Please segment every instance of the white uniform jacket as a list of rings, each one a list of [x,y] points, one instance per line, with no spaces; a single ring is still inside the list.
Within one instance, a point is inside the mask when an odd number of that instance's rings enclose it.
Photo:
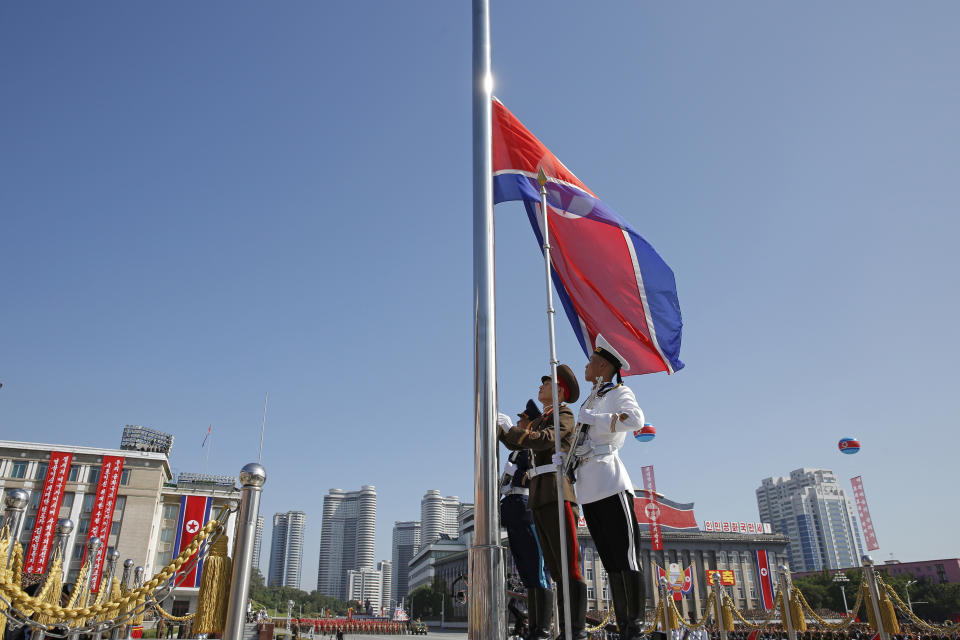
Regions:
[[[631,389],[621,384],[608,391],[593,403],[592,412],[603,419],[590,426],[587,440],[594,450],[586,456],[576,470],[576,493],[581,504],[595,502],[624,491],[633,494],[633,484],[618,452],[624,443],[628,432],[641,429],[644,423],[644,416]],[[626,414],[627,420],[611,420],[617,414]]]

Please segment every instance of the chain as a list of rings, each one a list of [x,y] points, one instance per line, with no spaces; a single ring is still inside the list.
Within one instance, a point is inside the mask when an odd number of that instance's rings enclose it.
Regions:
[[[746,626],[753,629],[760,629],[765,627],[771,623],[773,619],[779,612],[779,607],[782,603],[783,599],[782,592],[778,592],[773,607],[768,613],[766,617],[759,623],[750,622],[745,618],[740,610],[736,606],[729,594],[723,594],[724,601],[729,605],[734,615]]]
[[[605,627],[613,614],[614,610],[613,604],[611,605],[608,611],[606,616],[597,626],[593,627],[587,627],[586,630],[589,634],[597,631]]]
[[[714,601],[715,593],[711,591],[705,602],[705,614],[700,618],[700,622],[695,624],[689,624],[685,621],[676,604],[671,597],[669,603],[680,625],[691,630],[697,630],[703,628],[706,624],[710,616],[710,606]]]
[[[954,631],[950,626],[944,626],[934,625],[924,621],[915,615],[899,596],[895,590],[884,582],[880,575],[876,575],[877,584],[884,588],[894,601],[903,614],[907,616],[912,622],[920,626],[929,630],[934,630],[943,633],[950,633]]]
[[[229,509],[223,509],[217,519],[209,521],[197,534],[191,542],[177,557],[150,580],[139,588],[108,602],[80,608],[67,608],[40,601],[26,594],[18,585],[0,577],[0,600],[8,604],[9,611],[22,618],[21,624],[43,629],[51,637],[66,637],[66,633],[62,635],[58,634],[53,630],[60,625],[45,625],[29,619],[29,615],[25,615],[21,609],[31,609],[37,613],[68,620],[89,619],[100,614],[112,613],[131,604],[141,597],[145,598],[179,571],[199,549],[212,532],[219,529],[230,513]],[[119,618],[111,622],[100,622],[86,625],[85,629],[94,632],[118,626]],[[121,616],[125,622],[154,602],[150,600]],[[172,589],[162,599],[171,595]],[[72,632],[77,632],[79,628],[73,628]]]
[[[854,606],[851,610],[852,615],[848,615],[847,619],[837,623],[830,623],[817,614],[809,604],[804,595],[798,588],[794,587],[794,591],[803,608],[809,613],[817,624],[830,630],[836,630],[845,629],[852,625],[854,621],[862,603],[866,587],[865,581],[862,581],[859,587],[856,600]]]
[[[163,609],[159,602],[155,602],[153,605],[155,610],[165,619],[176,622],[183,622],[191,619],[195,616],[195,612],[182,616],[175,616]]]

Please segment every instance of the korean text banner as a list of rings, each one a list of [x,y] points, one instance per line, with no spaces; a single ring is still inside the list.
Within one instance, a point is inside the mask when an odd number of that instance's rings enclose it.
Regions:
[[[24,564],[24,573],[41,573],[45,572],[64,494],[64,489],[68,476],[73,454],[53,451],[50,456],[30,545]]]
[[[93,566],[93,581],[91,585],[91,592],[98,592],[100,584],[103,564],[109,540],[117,494],[124,463],[124,458],[119,456],[103,456],[101,470],[88,533],[86,540],[88,541],[93,537],[98,537],[101,541]],[[84,553],[84,562],[87,553],[85,548]]]
[[[208,521],[211,508],[211,498],[201,496],[182,496],[175,547],[175,556],[182,552],[193,540],[204,524]],[[185,587],[198,587],[202,570],[202,559],[188,571],[184,579],[178,586]],[[196,552],[188,561],[185,566],[189,566],[196,554]]]
[[[648,502],[644,508],[645,515],[649,522],[652,547],[653,550],[663,550],[663,546],[662,533],[660,523],[661,510],[657,503],[654,467],[650,465],[641,468],[643,479],[643,484],[649,498]]]
[[[499,102],[493,103],[493,163],[494,203],[522,200],[541,248],[543,236],[537,173],[542,169],[547,177],[548,218],[553,280],[573,330],[586,354],[592,353],[597,334],[602,334],[631,364],[623,375],[679,371],[684,365],[679,358],[682,328],[682,320],[673,272],[647,241],[593,193]]]
[[[866,498],[862,480],[862,476],[857,476],[851,479],[851,483],[853,490],[853,494],[860,518],[864,538],[866,545],[868,551],[877,550],[879,546]]]

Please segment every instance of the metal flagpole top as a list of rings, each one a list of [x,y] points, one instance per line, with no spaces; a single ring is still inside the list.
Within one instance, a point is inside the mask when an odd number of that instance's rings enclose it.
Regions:
[[[541,187],[544,187],[547,182],[547,177],[544,172],[541,166],[538,171],[537,181]]]

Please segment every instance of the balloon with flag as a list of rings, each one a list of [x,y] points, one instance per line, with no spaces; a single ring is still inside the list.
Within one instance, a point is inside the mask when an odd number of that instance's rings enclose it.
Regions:
[[[858,453],[860,451],[861,445],[860,441],[855,438],[848,437],[840,440],[838,444],[838,448],[842,453],[850,455]]]
[[[640,442],[650,442],[656,437],[656,428],[651,424],[645,423],[642,428],[633,432],[635,439]]]

